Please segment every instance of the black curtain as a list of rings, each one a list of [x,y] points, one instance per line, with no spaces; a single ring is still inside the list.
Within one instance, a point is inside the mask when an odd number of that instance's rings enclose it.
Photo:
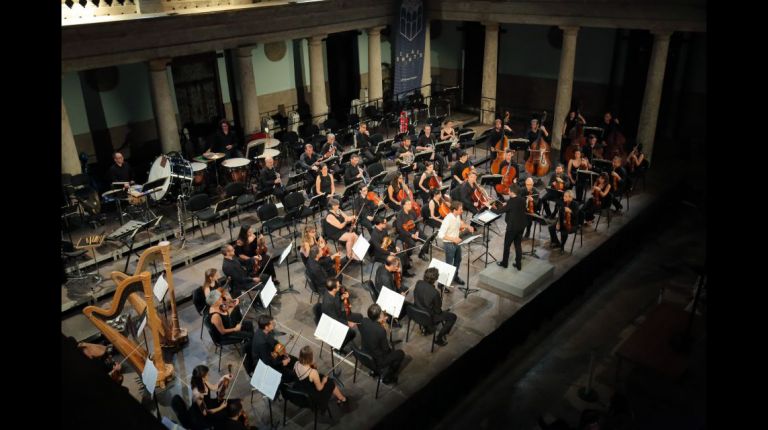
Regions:
[[[482,88],[482,80],[484,55],[485,27],[477,22],[464,22],[462,27],[464,35],[464,51],[465,55],[462,73],[463,74],[464,86],[463,90],[464,96],[463,105],[474,107],[479,107]]]
[[[359,57],[358,52],[357,31],[350,31],[346,32],[329,34],[326,42],[328,78],[330,95],[330,109],[333,118],[337,119],[342,124],[346,124],[352,100],[359,97],[360,88]]]

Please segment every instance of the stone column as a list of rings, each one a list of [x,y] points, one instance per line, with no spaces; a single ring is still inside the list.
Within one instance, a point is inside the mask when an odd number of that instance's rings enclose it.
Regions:
[[[167,66],[171,59],[157,59],[149,61],[152,90],[153,102],[158,131],[158,135],[161,143],[162,152],[166,153],[174,151],[181,152],[179,134],[173,102],[170,91],[170,85],[167,75]]]
[[[482,124],[493,124],[495,117],[496,103],[496,93],[498,53],[498,36],[499,24],[495,22],[485,22],[485,36],[484,57],[481,99],[480,105],[481,109],[480,119]]]
[[[239,81],[243,100],[244,132],[246,136],[261,129],[260,122],[260,117],[252,58],[252,51],[255,46],[239,47],[237,50]]]
[[[73,175],[82,173],[81,163],[80,163],[67,111],[62,97],[61,112],[62,123],[61,132],[61,163],[62,173],[67,173]]]
[[[309,38],[310,85],[311,99],[311,112],[314,124],[320,124],[326,120],[328,108],[327,103],[323,62],[322,40],[327,35],[317,35]]]
[[[425,25],[425,37],[424,58],[421,85],[423,86],[432,84],[431,77],[431,53],[430,30],[430,22],[427,18]],[[423,87],[421,91],[425,98],[431,96],[431,86]]]
[[[571,105],[573,85],[573,80],[577,39],[579,27],[573,26],[561,26],[563,33],[563,40],[561,53],[559,74],[554,113],[554,121],[550,132],[552,147],[559,150],[561,149],[562,127]]]
[[[379,26],[368,29],[368,90],[369,100],[379,99],[383,97],[382,67],[381,48],[381,42],[380,31],[386,27]],[[383,101],[378,101],[380,106]]]
[[[648,72],[643,101],[638,126],[637,143],[643,145],[643,151],[650,164],[652,157],[652,153],[661,98],[671,31],[664,30],[662,31],[651,31],[654,35],[654,40]]]

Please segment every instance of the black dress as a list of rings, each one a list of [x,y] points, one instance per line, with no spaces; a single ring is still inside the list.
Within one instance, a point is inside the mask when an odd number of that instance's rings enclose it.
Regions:
[[[335,388],[335,382],[330,379],[328,380],[321,391],[318,391],[313,383],[309,380],[309,374],[311,369],[304,366],[297,362],[294,368],[294,371],[298,379],[295,383],[295,387],[307,393],[312,398],[314,402],[320,409],[324,409],[327,405],[332,395]],[[318,376],[322,381],[323,375],[318,372]]]
[[[326,194],[320,198],[320,207],[326,208],[328,200],[332,193],[331,185],[332,177],[330,173],[324,177],[321,173],[319,176],[320,180],[320,188],[321,192]]]

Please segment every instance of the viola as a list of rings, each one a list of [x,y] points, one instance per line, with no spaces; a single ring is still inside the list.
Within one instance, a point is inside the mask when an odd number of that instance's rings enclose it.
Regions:
[[[565,187],[565,182],[561,179],[558,176],[553,186],[554,189],[559,191],[563,191]]]
[[[534,203],[533,198],[532,196],[528,196],[531,197],[528,199],[527,208],[527,212],[533,214],[534,212]]]
[[[598,208],[601,206],[601,191],[600,187],[596,185],[593,189],[592,191],[594,203]]]
[[[348,318],[351,314],[351,305],[350,305],[348,292],[345,287],[341,286],[340,287],[340,293],[342,297],[342,301],[345,312]]]
[[[334,268],[337,275],[340,273],[341,269],[341,256],[339,255],[337,255],[333,257],[334,261]]]
[[[381,248],[386,251],[388,251],[389,246],[392,244],[392,240],[390,236],[384,236],[384,237],[382,240]]]
[[[255,273],[259,273],[261,268],[261,264],[265,262],[263,256],[264,257],[268,251],[267,246],[265,245],[259,245],[256,250],[256,255],[261,256],[262,256],[262,258],[260,259],[254,259],[254,265],[253,272]]]
[[[402,272],[398,269],[397,271],[393,273],[394,282],[397,290],[400,291],[401,287],[402,276]]]
[[[413,231],[416,227],[414,220],[410,219],[404,223],[402,227],[405,230],[409,232]]]
[[[226,397],[226,393],[232,378],[223,378],[219,384],[218,395],[218,400],[224,400]],[[232,365],[230,362],[227,366],[228,373],[231,377],[232,373]]]

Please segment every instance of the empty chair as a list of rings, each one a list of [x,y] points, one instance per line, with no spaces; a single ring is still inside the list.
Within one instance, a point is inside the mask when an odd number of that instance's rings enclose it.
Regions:
[[[216,216],[214,210],[211,206],[209,197],[205,194],[197,194],[190,198],[187,203],[187,210],[192,213],[193,220],[193,224],[192,228],[194,229],[195,220],[199,226],[202,237],[205,238],[203,229],[202,222],[210,222],[215,220]],[[222,228],[224,232],[223,225]]]

